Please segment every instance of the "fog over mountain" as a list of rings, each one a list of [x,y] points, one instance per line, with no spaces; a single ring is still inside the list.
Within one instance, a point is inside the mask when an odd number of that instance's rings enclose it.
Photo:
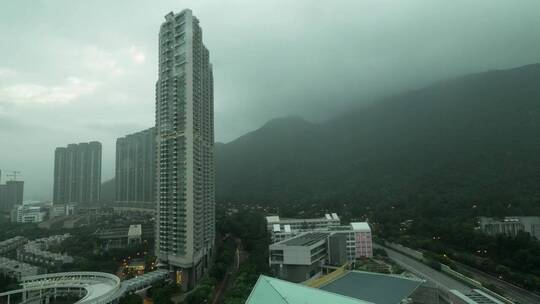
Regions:
[[[218,141],[228,142],[263,125],[274,117],[299,116],[315,124],[330,120],[356,108],[409,90],[427,86],[438,81],[471,73],[516,67],[540,61],[540,17],[540,2],[534,0],[516,1],[492,0],[468,1],[395,0],[331,1],[182,1],[89,1],[15,1],[2,3],[0,11],[0,33],[3,42],[0,51],[0,168],[4,171],[19,170],[25,182],[26,199],[51,199],[54,148],[74,142],[97,140],[103,143],[103,181],[114,175],[115,138],[152,126],[154,119],[154,88],[157,77],[158,29],[166,13],[190,7],[201,20],[214,69],[215,87],[215,127]],[[312,123],[296,121],[292,123],[301,130]]]
[[[217,166],[216,185],[218,201],[239,201],[276,203],[293,202],[414,203],[421,201],[441,202],[448,206],[470,206],[483,203],[487,206],[512,205],[520,210],[540,210],[540,191],[538,185],[540,176],[540,63],[508,70],[500,70],[466,76],[394,96],[319,124],[310,123],[298,117],[290,117],[274,120],[257,130],[228,143],[217,146]]]

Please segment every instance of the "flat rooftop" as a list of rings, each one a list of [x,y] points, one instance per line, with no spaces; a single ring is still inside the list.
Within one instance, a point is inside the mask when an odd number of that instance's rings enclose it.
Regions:
[[[320,287],[320,289],[334,293],[379,304],[399,304],[404,299],[410,296],[424,281],[392,275],[388,275],[376,273],[357,271],[350,271],[327,284]]]
[[[338,221],[340,220],[339,216],[335,213],[327,213],[323,216],[325,217],[315,218],[280,218],[282,217],[276,215],[270,216],[266,216],[266,220],[268,224],[277,223],[287,223],[308,222],[321,222],[334,221]]]
[[[350,224],[353,230],[356,231],[370,232],[371,230],[369,224],[366,222],[353,222]]]
[[[281,242],[278,244],[289,246],[309,246],[314,244],[321,240],[325,239],[328,235],[328,233],[324,232],[309,232],[311,233],[306,233],[290,239]]]

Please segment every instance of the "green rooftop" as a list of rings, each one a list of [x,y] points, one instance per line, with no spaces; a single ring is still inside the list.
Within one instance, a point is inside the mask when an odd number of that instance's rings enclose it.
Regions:
[[[404,299],[410,296],[424,281],[419,279],[408,278],[400,276],[358,271],[349,271],[344,275],[320,287],[322,290],[354,298],[365,300],[379,304],[399,304]]]
[[[372,304],[374,303],[364,301],[349,297],[340,295],[322,290],[290,282],[261,275],[258,280],[245,304],[326,304],[330,303],[351,304]]]

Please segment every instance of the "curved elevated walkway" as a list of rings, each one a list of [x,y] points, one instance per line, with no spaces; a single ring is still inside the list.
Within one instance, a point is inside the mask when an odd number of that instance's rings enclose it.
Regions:
[[[113,303],[127,292],[134,292],[141,290],[150,286],[154,283],[167,277],[169,273],[165,270],[157,270],[132,279],[121,282],[119,278],[113,274],[97,272],[73,272],[57,273],[25,277],[21,284],[23,288],[3,293],[0,293],[0,302],[9,304],[20,303],[47,303],[49,298],[67,292],[74,293],[78,293],[82,298],[75,303],[80,304],[102,304]]]

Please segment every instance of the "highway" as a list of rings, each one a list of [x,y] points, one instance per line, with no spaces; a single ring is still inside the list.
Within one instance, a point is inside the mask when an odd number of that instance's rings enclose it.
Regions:
[[[516,303],[525,304],[531,304],[540,303],[540,296],[524,289],[490,275],[479,270],[455,261],[453,261],[459,271],[469,273],[472,277],[474,279],[480,282],[485,285],[487,283],[492,284],[501,290],[504,296]]]
[[[465,294],[470,292],[471,288],[464,284],[450,277],[445,274],[434,269],[416,260],[389,248],[373,244],[373,247],[383,248],[387,253],[389,258],[395,261],[399,265],[410,272],[426,280],[431,282],[445,290],[455,289]]]

